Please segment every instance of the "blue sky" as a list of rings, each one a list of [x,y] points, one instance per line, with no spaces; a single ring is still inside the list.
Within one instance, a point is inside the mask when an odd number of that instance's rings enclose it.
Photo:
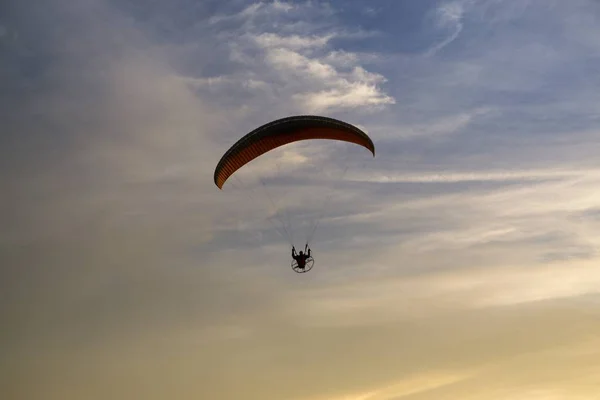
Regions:
[[[595,399],[598,387],[600,197],[599,130],[600,5],[593,0],[285,1],[166,1],[52,0],[32,6],[17,1],[0,6],[0,216],[0,281],[3,355],[0,368],[11,398],[171,398],[335,400],[524,399]],[[333,196],[312,243],[317,265],[309,274],[295,275],[289,268],[289,246],[268,221],[272,206],[254,201],[232,184],[219,191],[213,184],[213,171],[221,155],[241,136],[270,120],[296,114],[317,114],[341,119],[365,129],[376,144],[376,158],[353,146],[303,143],[284,147],[240,170],[241,183],[261,189],[255,178],[262,177],[295,222],[318,214],[326,197]],[[334,185],[346,165],[343,182]]]

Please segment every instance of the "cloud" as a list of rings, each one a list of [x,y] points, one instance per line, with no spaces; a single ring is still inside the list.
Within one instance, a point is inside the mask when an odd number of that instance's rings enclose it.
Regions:
[[[386,27],[386,15],[407,15],[383,8],[372,19],[382,31],[377,51],[367,45],[372,31],[359,29],[354,16],[318,2],[275,2],[214,4],[215,9],[196,9],[186,1],[153,4],[53,1],[43,9],[14,4],[18,12],[1,20],[6,33],[0,40],[0,75],[2,79],[0,153],[0,210],[4,228],[0,234],[2,342],[7,349],[0,364],[10,398],[119,398],[320,399],[502,398],[542,396],[593,398],[599,346],[597,248],[599,243],[597,113],[593,68],[594,7],[586,4],[485,2],[451,4],[433,11],[439,24],[430,34],[444,33],[443,58],[400,54],[385,38],[402,38],[395,29],[411,26],[401,19]],[[256,203],[242,190],[217,190],[212,182],[213,169],[221,154],[243,134],[267,121],[294,112],[329,112],[366,129],[376,142],[378,157],[352,157],[364,150],[341,146],[288,146],[252,164],[241,178],[263,176],[293,216],[308,221],[334,193],[313,245],[317,267],[309,274],[293,275],[286,246],[266,217],[278,210],[264,198]],[[346,181],[335,177],[345,169],[344,158],[350,166]],[[428,15],[421,2],[413,15]],[[331,174],[319,170],[322,161]]]
[[[20,9],[28,18],[13,23],[25,45],[36,46],[40,53],[53,55],[52,60],[41,57],[32,77],[15,76],[14,85],[34,82],[34,90],[23,90],[11,100],[11,129],[2,133],[2,192],[10,194],[1,200],[1,213],[5,228],[0,235],[2,288],[6,300],[1,313],[8,316],[12,329],[4,333],[3,340],[13,344],[17,353],[38,337],[44,338],[40,346],[62,339],[64,330],[91,344],[101,334],[116,334],[114,328],[154,301],[145,295],[155,284],[150,276],[158,277],[162,268],[190,263],[189,249],[207,243],[212,238],[212,224],[224,214],[204,212],[214,200],[210,178],[214,151],[211,133],[219,124],[221,115],[200,99],[177,79],[156,47],[143,38],[127,19],[106,4],[91,2],[72,7],[59,1],[49,13]],[[128,327],[134,331],[145,323],[138,320]],[[17,53],[16,62],[27,62],[19,57]],[[201,273],[197,279],[209,279]],[[167,292],[169,284],[160,287]]]
[[[288,13],[298,7],[293,4],[288,2],[284,2],[277,0],[272,1],[260,1],[252,3],[237,13],[229,15],[219,15],[213,16],[208,20],[213,24],[232,19],[235,20],[242,20],[251,21],[257,17],[264,16],[274,17],[279,14]]]
[[[539,170],[493,171],[454,172],[446,171],[437,173],[423,174],[406,174],[377,176],[373,174],[364,179],[372,182],[391,183],[454,183],[480,181],[525,181],[540,181],[548,179],[574,178],[584,176],[598,176],[600,170],[562,170],[543,169]]]
[[[399,381],[390,384],[384,387],[372,390],[359,394],[348,394],[339,396],[317,397],[306,398],[306,400],[387,400],[391,399],[398,400],[411,397],[428,391],[435,388],[443,387],[464,379],[465,374],[458,374],[454,371],[445,373],[441,372],[433,372],[407,377]]]
[[[284,48],[296,50],[307,48],[321,48],[327,45],[328,43],[334,36],[333,34],[322,36],[303,37],[298,35],[291,35],[286,37],[277,35],[278,34],[265,32],[252,37],[259,46],[267,49],[272,48]]]
[[[425,53],[428,56],[432,56],[457,39],[463,30],[463,17],[466,9],[473,1],[451,1],[451,2],[442,2],[435,11],[435,21],[437,28],[442,29],[449,30],[450,32],[447,37],[440,42],[428,49]]]
[[[380,87],[386,80],[381,74],[369,72],[361,65],[368,56],[333,47],[333,39],[353,39],[369,36],[369,32],[359,31],[349,31],[327,20],[328,15],[332,18],[329,7],[312,3],[291,4],[275,2],[269,3],[254,3],[236,15],[219,17],[214,23],[230,18],[241,19],[243,28],[236,27],[219,33],[227,36],[230,43],[230,58],[244,67],[239,73],[211,78],[211,84],[217,84],[221,80],[242,84],[249,94],[259,97],[277,107],[284,106],[277,99],[283,96],[291,100],[288,110],[300,113],[320,113],[346,109],[375,109],[396,103],[392,97],[385,94]],[[269,88],[251,86],[242,83],[252,81],[269,82]],[[283,32],[274,32],[275,27],[286,26]],[[257,17],[269,14],[269,20],[262,20]],[[302,26],[296,27],[294,22],[301,22]]]

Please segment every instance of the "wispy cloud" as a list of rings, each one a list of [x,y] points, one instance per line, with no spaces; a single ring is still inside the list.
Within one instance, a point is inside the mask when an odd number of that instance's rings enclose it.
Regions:
[[[284,96],[290,99],[296,112],[317,113],[347,109],[372,109],[396,103],[393,97],[385,94],[381,86],[386,80],[381,74],[369,72],[361,65],[363,55],[336,48],[330,43],[335,39],[364,37],[368,32],[348,30],[326,21],[328,15],[333,18],[328,7],[311,3],[290,4],[277,2],[255,4],[232,16],[220,17],[215,23],[227,18],[234,18],[243,20],[243,29],[227,30],[227,36],[231,43],[231,57],[244,66],[244,73],[220,78],[239,82],[258,81],[270,81],[270,99],[265,92],[255,92],[248,85],[244,86],[265,101],[277,103],[276,97]],[[287,25],[289,32],[281,33],[273,31],[279,25]],[[257,16],[269,14],[269,20],[259,20]],[[302,21],[302,26],[295,28],[294,21]],[[310,22],[301,17],[311,17]]]
[[[447,37],[427,50],[425,54],[428,56],[432,56],[438,52],[458,38],[463,29],[463,17],[465,10],[473,1],[468,1],[460,0],[458,1],[442,2],[435,11],[435,21],[437,28],[449,31]]]
[[[413,396],[436,388],[440,388],[462,380],[468,375],[467,373],[459,374],[454,371],[445,373],[441,372],[437,373],[433,372],[420,375],[410,376],[381,388],[379,388],[358,394],[348,394],[339,396],[317,397],[311,397],[301,400],[399,400]]]
[[[252,37],[259,46],[267,49],[274,48],[285,48],[297,50],[308,48],[321,48],[327,45],[328,43],[334,36],[333,34],[322,36],[303,37],[298,35],[282,36],[272,33],[262,33]]]
[[[414,174],[405,174],[387,175],[379,176],[372,174],[365,178],[366,181],[386,183],[408,183],[412,182],[417,183],[449,183],[499,181],[519,181],[523,182],[532,181],[541,181],[549,179],[555,179],[585,177],[587,178],[600,176],[600,170],[579,170],[575,169],[571,170],[557,170],[547,169],[535,170],[517,170],[493,171],[453,172],[447,171],[436,173]]]
[[[247,6],[240,11],[236,13],[228,15],[219,15],[213,16],[209,19],[210,23],[217,23],[228,20],[240,20],[244,21],[253,20],[258,17],[262,16],[266,16],[270,17],[278,15],[282,13],[287,13],[297,8],[297,6],[290,2],[283,2],[279,0],[275,0],[273,1],[257,1]]]

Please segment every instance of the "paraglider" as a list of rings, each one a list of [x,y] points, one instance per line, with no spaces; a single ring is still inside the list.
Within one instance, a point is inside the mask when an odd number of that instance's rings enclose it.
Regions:
[[[300,251],[298,255],[296,252],[295,247],[292,247],[292,257],[293,259],[292,264],[292,268],[295,272],[300,273],[307,272],[311,270],[314,264],[314,260],[311,255],[311,250],[306,243],[304,251]]]
[[[375,150],[374,145],[370,137],[360,129],[348,123],[327,117],[306,115],[307,116],[293,116],[276,120],[261,126],[244,136],[226,151],[218,163],[214,172],[214,183],[221,190],[224,185],[233,174],[245,165],[264,154],[284,145],[302,141],[321,139],[346,142],[356,144],[365,148],[375,156]],[[308,247],[308,238],[304,249],[309,252],[296,254],[292,239],[288,236],[288,240],[292,246],[292,269],[298,273],[308,272],[314,264],[314,260]],[[316,228],[315,224],[312,234]]]

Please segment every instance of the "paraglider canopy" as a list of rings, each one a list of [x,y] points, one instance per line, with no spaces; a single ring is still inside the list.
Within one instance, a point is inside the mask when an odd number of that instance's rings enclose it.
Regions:
[[[220,190],[229,177],[244,165],[263,154],[283,145],[303,140],[320,139],[338,140],[357,144],[367,148],[375,157],[375,150],[373,142],[366,133],[354,126],[336,119],[318,116],[292,116],[267,123],[244,136],[225,153],[219,162],[214,173],[214,182]]]

